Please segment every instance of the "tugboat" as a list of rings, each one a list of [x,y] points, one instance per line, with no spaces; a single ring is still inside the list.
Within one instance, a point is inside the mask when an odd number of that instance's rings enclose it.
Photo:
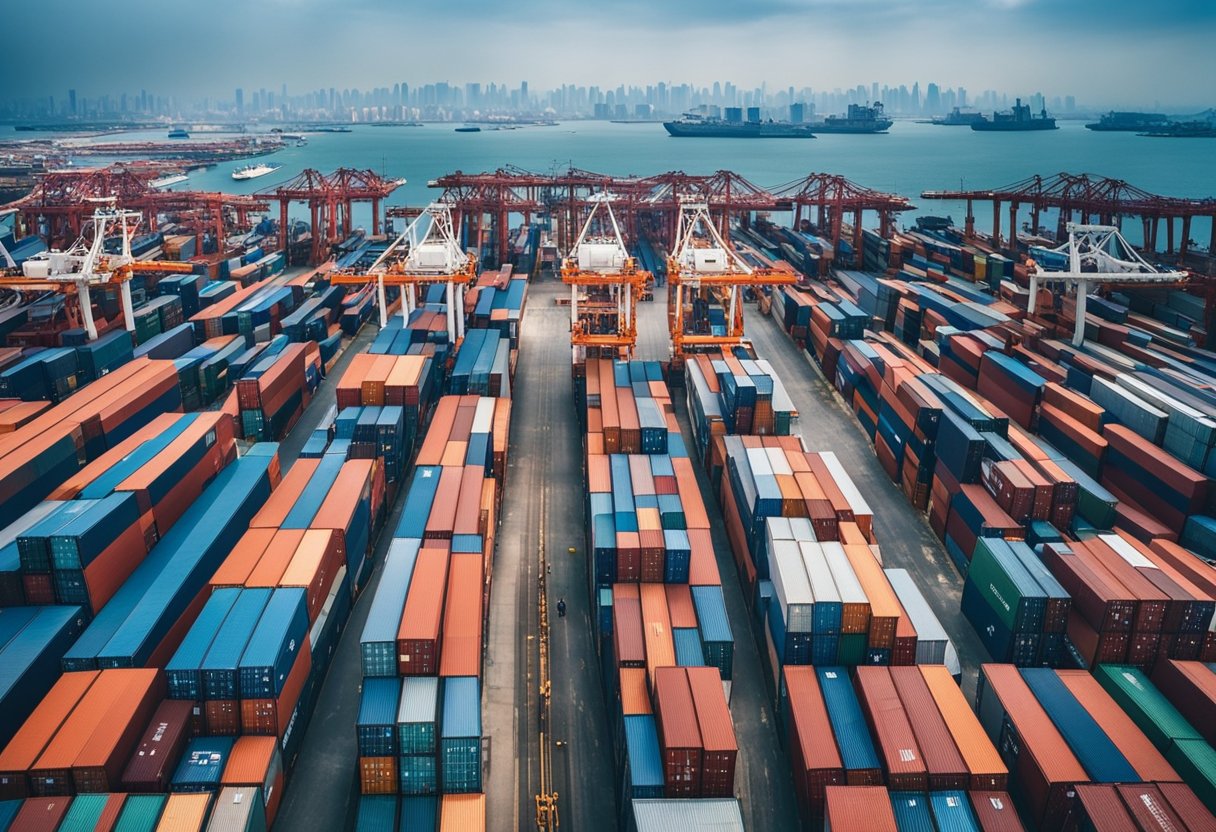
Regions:
[[[812,127],[816,133],[866,134],[885,133],[893,124],[892,120],[884,116],[883,105],[878,101],[869,106],[852,104],[848,106],[846,115],[828,115],[823,122],[813,124]]]
[[[1044,108],[1038,116],[1033,115],[1028,105],[1023,105],[1018,97],[1011,113],[994,112],[991,120],[982,116],[972,122],[971,129],[975,131],[985,131],[989,132],[1004,131],[1024,131],[1053,130],[1058,129],[1054,118],[1048,116]]]

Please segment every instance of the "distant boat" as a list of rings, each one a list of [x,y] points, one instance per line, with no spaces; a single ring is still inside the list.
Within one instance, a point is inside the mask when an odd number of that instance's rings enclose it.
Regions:
[[[161,190],[188,181],[188,176],[181,173],[172,173],[150,180],[148,184],[150,188]]]
[[[662,123],[665,129],[672,137],[731,138],[795,138],[810,139],[815,137],[809,125],[789,122],[726,120],[714,117],[706,117],[693,113],[687,113],[678,120]]]
[[[968,126],[978,120],[983,118],[982,114],[975,112],[963,112],[960,108],[956,107],[947,115],[939,118],[933,118],[930,123],[939,126]]]
[[[183,128],[173,128],[168,133],[168,138],[173,139],[188,139],[190,136],[187,130]]]
[[[455,128],[455,132],[462,133],[474,133],[481,132],[481,128],[478,126],[464,126]]]
[[[1086,124],[1086,128],[1093,131],[1104,132],[1126,131],[1131,132],[1146,131],[1155,131],[1168,125],[1170,121],[1169,117],[1163,114],[1134,112],[1120,112],[1112,111],[1101,116],[1098,122]]]
[[[884,133],[893,125],[893,121],[884,115],[883,105],[877,101],[869,106],[850,104],[845,115],[829,115],[821,122],[814,122],[811,126],[815,133],[856,134],[873,134]]]
[[[306,147],[307,143],[306,139],[301,138],[296,141],[295,146],[298,147]]]
[[[263,163],[255,163],[238,168],[231,173],[232,179],[240,181],[254,179],[276,171],[283,166]]]
[[[332,133],[348,133],[352,132],[351,127],[337,126],[321,126],[317,127],[311,128],[313,132]]]
[[[1028,105],[1023,105],[1019,97],[1010,113],[994,112],[991,120],[982,116],[970,124],[973,131],[990,132],[1005,131],[1009,132],[1051,130],[1057,129],[1056,120],[1048,116],[1044,108],[1039,115],[1035,116]]]

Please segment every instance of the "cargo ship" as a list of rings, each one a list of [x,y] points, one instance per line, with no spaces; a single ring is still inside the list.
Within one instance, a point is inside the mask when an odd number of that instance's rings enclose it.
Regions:
[[[815,138],[810,125],[789,122],[763,121],[729,121],[718,118],[704,117],[694,114],[685,114],[682,118],[674,121],[663,122],[663,126],[672,137],[756,138]]]
[[[233,171],[231,175],[234,180],[242,181],[261,177],[276,171],[283,166],[263,163],[255,163],[238,168]]]
[[[153,189],[162,190],[187,181],[189,177],[183,173],[172,173],[150,180],[148,186]]]
[[[1101,116],[1098,122],[1086,124],[1086,129],[1102,132],[1114,132],[1118,131],[1137,132],[1148,130],[1153,130],[1166,126],[1170,123],[1169,117],[1163,114],[1131,112],[1120,112],[1112,111]]]
[[[813,129],[818,133],[860,134],[885,133],[893,124],[892,120],[884,116],[883,105],[878,101],[869,106],[853,104],[849,105],[845,115],[831,115],[826,117],[823,122],[813,124]]]
[[[971,130],[992,132],[1003,131],[1027,131],[1050,130],[1058,129],[1054,118],[1048,116],[1044,108],[1037,117],[1032,113],[1030,107],[1021,103],[1021,99],[1017,98],[1013,109],[1008,113],[994,112],[991,119],[981,116],[971,124]]]
[[[956,107],[948,115],[938,118],[933,118],[929,123],[939,126],[969,126],[978,120],[983,118],[983,114],[976,112],[963,112],[960,108]]]
[[[455,132],[462,133],[474,133],[481,132],[481,128],[478,126],[464,126],[460,127],[454,128]]]
[[[189,132],[183,128],[173,128],[167,133],[169,139],[186,139],[190,138]]]

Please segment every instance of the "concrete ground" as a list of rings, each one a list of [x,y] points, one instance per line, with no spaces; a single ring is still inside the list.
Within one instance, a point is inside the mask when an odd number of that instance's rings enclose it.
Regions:
[[[809,354],[797,347],[774,318],[761,316],[754,305],[745,306],[745,331],[760,357],[770,361],[799,411],[799,426],[810,451],[835,451],[874,513],[874,526],[885,566],[907,569],[955,645],[963,671],[963,690],[973,702],[979,663],[989,661],[986,651],[960,610],[962,579],[923,515],[913,507],[881,468],[872,447],[850,408],[828,382]]]

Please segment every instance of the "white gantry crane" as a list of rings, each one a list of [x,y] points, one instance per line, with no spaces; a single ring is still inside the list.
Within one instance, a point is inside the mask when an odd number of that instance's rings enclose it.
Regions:
[[[681,364],[686,353],[708,348],[728,349],[742,341],[743,323],[741,296],[743,289],[750,286],[795,284],[799,277],[790,269],[754,268],[739,255],[721,234],[711,215],[708,202],[686,201],[681,204],[678,229],[672,252],[668,258],[669,296],[669,317],[674,359]],[[696,295],[707,301],[720,293],[725,295],[726,327],[722,335],[687,333],[686,307]]]
[[[117,283],[119,287],[125,329],[134,333],[135,327],[129,280],[137,272],[190,273],[194,270],[190,264],[161,261],[140,261],[132,254],[131,241],[142,219],[140,212],[117,209],[112,198],[103,201],[105,205],[96,209],[92,218],[87,220],[81,237],[68,249],[43,252],[24,261],[20,276],[0,277],[0,287],[20,291],[57,291],[76,296],[81,326],[85,329],[89,340],[96,340],[98,333],[92,310],[91,289]],[[116,236],[120,238],[120,252],[108,253],[105,249],[106,239]],[[5,253],[5,260],[11,265],[11,258]]]
[[[1150,264],[1124,239],[1117,226],[1068,223],[1067,228],[1069,237],[1068,242],[1054,249],[1032,249],[1028,269],[1030,297],[1027,314],[1035,314],[1040,283],[1060,283],[1076,288],[1075,326],[1072,342],[1077,347],[1083,343],[1087,296],[1091,287],[1097,285],[1179,284],[1189,279],[1186,271],[1160,269]],[[1036,251],[1042,262],[1035,260]]]
[[[570,253],[562,262],[560,279],[571,286],[571,340],[574,347],[624,348],[630,355],[636,342],[636,313],[638,301],[650,274],[637,269],[635,261],[628,252],[611,206],[613,195],[602,192],[590,197],[591,211]],[[588,303],[580,307],[580,288],[587,289]]]
[[[477,275],[477,259],[474,253],[463,251],[455,235],[450,203],[436,202],[429,205],[385,250],[367,270],[336,270],[331,273],[330,283],[340,285],[364,285],[373,279],[376,283],[380,325],[385,326],[388,320],[385,287],[391,285],[402,287],[402,315],[406,320],[416,307],[415,286],[445,283],[448,331],[458,340],[464,335],[464,289]]]

